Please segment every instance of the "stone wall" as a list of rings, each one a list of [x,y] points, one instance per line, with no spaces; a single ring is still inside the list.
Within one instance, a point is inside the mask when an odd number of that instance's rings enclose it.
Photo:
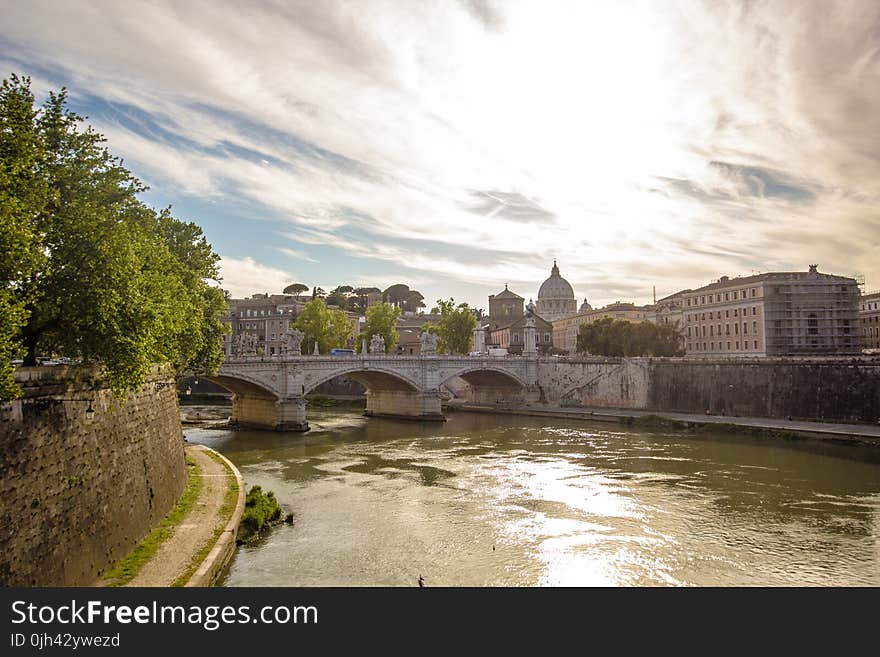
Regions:
[[[186,484],[186,472],[176,393],[172,380],[157,370],[140,390],[130,394],[123,405],[92,379],[69,380],[75,374],[62,367],[19,368],[15,377],[24,387],[24,398],[0,405],[0,586],[59,586],[90,585],[117,560],[123,557],[170,511]],[[91,420],[86,416],[90,403],[95,413]]]
[[[649,364],[646,359],[596,358],[574,360],[552,359],[541,362],[538,372],[538,384],[542,392],[542,399],[551,404],[582,406],[593,406],[627,408],[644,408],[648,402],[649,376]]]
[[[542,359],[539,368],[538,384],[542,393],[542,400],[551,405],[611,407],[669,411],[747,416],[876,423],[880,419],[880,358],[763,358],[757,359],[629,358]]]
[[[662,410],[732,415],[837,421],[876,423],[880,418],[880,359],[787,359],[763,358],[748,360],[721,359],[709,361],[690,359],[653,359],[651,363],[650,383],[647,408]]]

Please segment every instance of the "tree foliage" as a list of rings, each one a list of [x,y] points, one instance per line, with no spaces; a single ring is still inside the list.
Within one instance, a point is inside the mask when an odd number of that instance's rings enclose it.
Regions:
[[[289,285],[283,289],[283,294],[298,295],[309,290],[308,286],[300,283],[295,283],[290,285]]]
[[[319,353],[327,353],[330,349],[345,347],[354,334],[354,325],[343,310],[328,308],[323,299],[315,299],[305,304],[303,310],[293,323],[293,327],[300,330],[304,333],[302,346],[305,353],[311,353],[314,349],[315,342],[317,341]]]
[[[579,329],[577,339],[577,352],[596,355],[637,357],[642,356],[680,356],[684,354],[681,348],[677,325],[665,324],[656,324],[645,321],[636,323],[624,320],[606,317],[588,324],[583,324]]]
[[[424,297],[420,292],[413,290],[402,300],[401,306],[403,310],[411,312],[417,312],[419,308],[425,308]]]
[[[214,372],[221,362],[223,325],[219,320],[226,307],[223,291],[209,282],[219,280],[216,256],[197,225],[176,220],[167,209],[159,213],[142,203],[136,195],[146,189],[105,146],[105,138],[88,127],[81,129],[82,118],[68,109],[66,91],[51,93],[41,108],[35,107],[29,79],[13,76],[0,85],[0,243],[4,257],[0,266],[0,355],[2,362],[0,393],[7,399],[17,394],[8,365],[10,355],[21,351],[26,364],[35,364],[37,353],[64,355],[84,365],[103,364],[106,381],[118,395],[141,385],[153,363],[169,363],[179,370]]]
[[[460,354],[470,353],[473,340],[473,333],[477,325],[477,317],[466,303],[454,305],[454,298],[447,300],[437,299],[437,309],[441,317],[436,323],[426,323],[422,328],[422,332],[436,333],[439,338],[438,347],[439,353]]]
[[[365,340],[368,345],[373,335],[380,335],[384,338],[387,354],[391,352],[398,342],[397,323],[401,313],[401,309],[388,302],[383,302],[369,307],[366,311],[366,324],[364,330],[358,337],[356,347],[359,352]]]
[[[353,290],[352,286],[345,285],[335,287],[328,295],[325,300],[328,305],[336,306],[341,309],[346,310],[350,308],[349,298]]]

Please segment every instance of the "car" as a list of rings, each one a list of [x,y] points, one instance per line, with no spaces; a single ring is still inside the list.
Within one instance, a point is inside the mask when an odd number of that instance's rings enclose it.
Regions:
[[[330,356],[351,356],[355,355],[355,351],[352,349],[335,348],[330,350]]]
[[[467,355],[470,357],[480,357],[485,355],[484,352],[478,351],[472,351]]]

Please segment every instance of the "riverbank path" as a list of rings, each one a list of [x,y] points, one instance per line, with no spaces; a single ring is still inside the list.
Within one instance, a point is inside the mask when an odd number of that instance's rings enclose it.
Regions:
[[[205,546],[215,538],[215,530],[219,524],[225,525],[230,518],[220,517],[227,491],[237,482],[234,474],[222,463],[209,456],[210,450],[200,445],[188,444],[185,449],[187,455],[198,463],[202,484],[199,496],[192,509],[147,563],[143,565],[136,576],[125,586],[136,587],[168,587],[177,581],[193,564],[193,560]]]

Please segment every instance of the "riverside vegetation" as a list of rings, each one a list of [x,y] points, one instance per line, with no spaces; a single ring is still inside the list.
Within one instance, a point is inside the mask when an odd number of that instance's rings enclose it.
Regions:
[[[274,492],[270,491],[264,493],[260,485],[254,485],[248,493],[245,502],[245,508],[240,525],[237,542],[241,545],[258,541],[271,527],[283,522],[292,523],[294,515],[288,514],[282,519],[283,511],[275,497]]]
[[[223,358],[221,339],[225,328],[219,318],[227,311],[224,293],[219,287],[218,257],[196,224],[177,220],[168,208],[157,212],[137,198],[146,188],[105,146],[105,139],[68,108],[66,89],[50,93],[41,108],[36,106],[29,78],[13,75],[0,84],[0,254],[0,402],[22,395],[13,377],[15,359],[34,366],[38,354],[55,355],[78,367],[102,366],[104,381],[120,396],[141,386],[154,363],[167,363],[179,371],[215,373]]]

